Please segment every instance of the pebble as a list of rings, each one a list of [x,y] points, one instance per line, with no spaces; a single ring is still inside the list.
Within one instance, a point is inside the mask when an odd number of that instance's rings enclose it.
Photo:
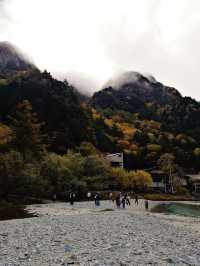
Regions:
[[[188,218],[186,220],[180,219],[176,216],[168,216],[160,214],[152,214],[147,215],[143,210],[143,205],[139,204],[139,206],[124,210],[115,210],[115,212],[106,212],[102,211],[107,208],[114,208],[111,202],[103,202],[100,208],[94,212],[93,203],[83,202],[74,204],[73,210],[67,203],[57,203],[33,206],[29,207],[40,215],[39,217],[6,221],[0,221],[0,232],[5,232],[0,234],[0,266],[10,265],[15,266],[38,266],[61,265],[65,266],[69,265],[78,266],[108,266],[157,265],[200,265],[200,253],[199,249],[200,243],[200,224],[198,219]]]

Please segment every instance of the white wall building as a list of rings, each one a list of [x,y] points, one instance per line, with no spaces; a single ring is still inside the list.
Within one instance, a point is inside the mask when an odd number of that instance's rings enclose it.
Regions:
[[[124,162],[123,153],[115,153],[113,154],[107,154],[105,157],[105,159],[109,161],[110,162],[110,166],[113,167],[118,167],[123,168],[124,166]]]

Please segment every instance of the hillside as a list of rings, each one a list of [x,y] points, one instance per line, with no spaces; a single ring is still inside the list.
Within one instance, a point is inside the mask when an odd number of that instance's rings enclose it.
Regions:
[[[51,149],[58,152],[66,152],[67,148],[75,146],[80,143],[86,133],[87,123],[86,116],[72,88],[65,81],[65,83],[55,80],[49,73],[45,72],[42,73],[37,70],[32,70],[14,79],[12,79],[5,84],[0,86],[0,111],[2,122],[9,123],[8,118],[15,114],[17,105],[20,101],[27,100],[31,103],[34,112],[36,112],[40,120],[41,121],[45,122],[45,126]]]
[[[136,72],[128,72],[115,79],[108,82],[105,89],[95,93],[91,99],[90,103],[96,111],[95,117],[99,116],[109,129],[104,128],[104,133],[106,130],[106,138],[113,142],[107,146],[107,150],[110,147],[116,147],[112,150],[124,151],[127,156],[127,167],[134,168],[142,168],[155,167],[160,156],[165,153],[169,153],[175,156],[176,164],[190,171],[199,170],[200,134],[200,104],[189,97],[183,97],[176,89],[163,85],[154,78],[142,75]]]
[[[43,131],[45,135],[45,143],[49,151],[61,154],[66,153],[67,149],[76,149],[84,142],[91,143],[101,153],[114,152],[125,152],[125,166],[131,169],[156,167],[158,159],[165,153],[169,153],[175,155],[175,163],[180,167],[192,172],[200,170],[200,103],[188,97],[184,97],[175,89],[164,85],[151,76],[146,76],[136,72],[127,72],[116,78],[107,82],[106,88],[94,94],[92,98],[88,99],[67,83],[56,80],[47,71],[41,72],[34,66],[28,64],[24,67],[26,63],[18,64],[14,55],[15,71],[7,67],[0,71],[0,112],[1,122],[8,126],[13,127],[10,117],[15,117],[18,111],[17,106],[25,100],[29,102],[33,111],[38,117],[39,121],[44,122]],[[12,50],[10,46],[7,58],[12,58]],[[5,52],[0,57],[0,62],[5,62]],[[5,126],[2,125],[1,130],[5,131]]]
[[[0,198],[8,198],[10,193],[38,197],[51,197],[56,192],[61,199],[68,191],[78,191],[79,195],[85,195],[87,191],[98,190],[106,190],[110,188],[121,189],[130,187],[142,191],[151,184],[151,175],[143,170],[156,169],[164,169],[159,163],[164,158],[170,161],[170,169],[175,173],[196,173],[200,171],[200,103],[190,98],[184,97],[175,89],[161,84],[154,78],[134,72],[125,73],[117,79],[109,81],[104,89],[94,94],[92,98],[86,97],[66,81],[62,82],[54,78],[47,71],[41,72],[36,66],[28,64],[17,59],[18,54],[13,56],[11,49],[7,55],[7,63],[11,57],[12,65],[5,63],[6,53],[0,54],[1,69],[0,74],[0,192]],[[105,153],[123,152],[125,170],[112,169],[104,158]],[[124,173],[120,178],[120,170]],[[180,187],[178,182],[175,187]]]
[[[106,84],[108,87],[94,94],[91,100],[91,103],[95,108],[126,111],[132,113],[138,113],[142,119],[152,119],[161,123],[163,129],[175,132],[183,132],[187,133],[193,131],[193,134],[197,135],[195,131],[199,132],[200,122],[200,104],[189,97],[182,97],[180,93],[175,89],[164,85],[151,77],[147,77],[136,72],[129,72],[124,74],[115,80],[112,80]]]

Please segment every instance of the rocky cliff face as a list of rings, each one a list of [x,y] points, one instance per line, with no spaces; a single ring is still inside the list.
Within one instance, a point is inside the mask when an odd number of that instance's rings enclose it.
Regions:
[[[27,70],[31,68],[34,68],[34,66],[30,61],[30,60],[25,57],[19,50],[19,49],[7,42],[0,42],[0,70],[1,72],[14,71],[22,71]]]

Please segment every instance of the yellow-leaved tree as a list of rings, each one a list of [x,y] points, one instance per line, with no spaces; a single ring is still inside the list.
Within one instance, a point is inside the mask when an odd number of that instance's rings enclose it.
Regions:
[[[6,125],[2,124],[0,124],[0,145],[4,145],[9,143],[12,139],[14,135],[14,134],[11,128]]]
[[[143,188],[147,188],[151,186],[153,181],[152,182],[152,178],[151,174],[143,170],[139,170],[135,171],[136,184],[137,186],[138,187],[142,189]]]
[[[143,190],[151,186],[152,184],[152,176],[147,172],[143,170],[131,171],[127,171],[121,168],[112,168],[111,173],[113,178],[115,178],[120,187],[124,189],[133,189],[138,188]]]

